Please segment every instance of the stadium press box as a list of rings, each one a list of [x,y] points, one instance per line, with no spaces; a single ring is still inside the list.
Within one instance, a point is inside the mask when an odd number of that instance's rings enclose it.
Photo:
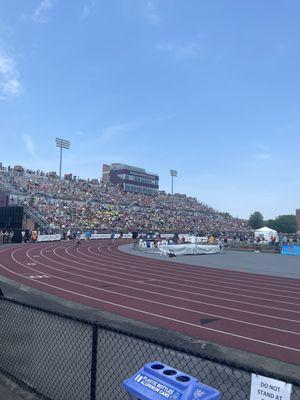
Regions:
[[[213,388],[205,385],[200,382],[195,378],[164,364],[155,361],[147,364],[130,378],[124,381],[123,385],[128,393],[131,400],[215,400],[219,400],[221,396],[220,392]]]

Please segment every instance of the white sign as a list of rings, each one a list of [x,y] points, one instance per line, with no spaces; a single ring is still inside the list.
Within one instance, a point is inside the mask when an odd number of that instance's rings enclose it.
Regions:
[[[60,241],[61,239],[61,235],[59,234],[54,234],[50,235],[38,235],[37,240],[37,242],[41,242],[56,241]]]
[[[180,394],[173,389],[165,385],[158,382],[150,377],[146,376],[147,375],[138,374],[135,378],[134,380],[138,383],[149,389],[154,392],[162,396],[163,398],[168,399],[178,399]]]
[[[254,374],[252,374],[251,389],[250,400],[268,400],[272,399],[277,400],[290,400],[292,385],[284,382],[269,378]]]
[[[127,233],[129,234],[123,234],[123,239],[132,239],[132,233]]]
[[[94,233],[91,235],[91,239],[93,240],[102,239],[110,239],[111,237],[111,233],[103,234],[98,234]],[[126,239],[132,238],[132,234],[130,233],[128,234],[123,234],[123,238]],[[86,239],[85,233],[84,233],[80,235],[80,239],[82,240]],[[114,239],[116,239],[120,238],[120,234],[115,233]]]

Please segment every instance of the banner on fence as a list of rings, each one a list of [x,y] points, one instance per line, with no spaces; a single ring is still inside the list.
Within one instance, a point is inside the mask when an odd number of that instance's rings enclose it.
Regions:
[[[91,237],[92,240],[101,239],[110,239],[111,235],[112,234],[109,233],[105,234],[92,234]],[[81,233],[80,239],[82,239],[82,240],[86,238],[85,233],[83,233],[82,235]],[[117,235],[115,235],[115,238],[117,238]]]
[[[93,240],[104,239],[110,239],[111,237],[111,233],[105,233],[95,234],[95,233],[91,235],[91,239]],[[130,233],[126,234],[123,234],[122,238],[125,239],[130,239],[132,238],[132,234]],[[82,239],[82,240],[86,238],[85,233],[83,233],[82,235],[81,233],[80,239]],[[120,234],[115,234],[114,238],[116,239],[120,238]]]
[[[290,400],[292,385],[275,379],[269,378],[254,374],[252,374],[250,400],[267,400],[271,399],[276,400]]]
[[[282,246],[282,250],[281,254],[286,255],[300,255],[300,245],[284,244]]]
[[[132,233],[127,233],[129,234],[123,234],[123,239],[132,239]]]
[[[51,235],[38,235],[37,240],[37,242],[43,242],[60,241],[61,239],[61,235],[59,234],[53,234]]]
[[[167,239],[174,238],[175,235],[174,234],[170,234],[162,233],[161,235],[160,233],[160,238]]]
[[[184,237],[184,239],[186,242],[197,243],[207,243],[208,238],[207,236],[199,237],[201,236],[196,236],[188,234],[179,234],[178,237],[181,241]]]
[[[174,252],[175,255],[186,255],[207,254],[216,254],[221,252],[220,246],[216,245],[207,245],[187,244],[181,244],[177,245],[162,245],[158,247],[158,250],[162,253],[166,255],[168,255],[170,251]]]

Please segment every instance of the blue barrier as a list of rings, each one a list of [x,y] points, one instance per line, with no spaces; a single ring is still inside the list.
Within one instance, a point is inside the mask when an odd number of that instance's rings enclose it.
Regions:
[[[300,255],[300,245],[284,244],[283,243],[281,254],[286,255]]]
[[[147,364],[130,378],[124,381],[123,385],[129,394],[129,398],[132,400],[175,400],[219,400],[221,396],[220,392],[213,388],[205,385],[201,383],[195,378],[164,364],[155,361]]]

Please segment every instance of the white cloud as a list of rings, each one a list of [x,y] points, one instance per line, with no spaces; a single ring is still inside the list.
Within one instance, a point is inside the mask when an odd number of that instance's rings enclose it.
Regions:
[[[180,60],[196,58],[200,58],[204,56],[204,48],[203,44],[199,41],[192,41],[184,43],[166,42],[158,44],[156,47],[158,51],[170,54],[171,55]]]
[[[145,13],[146,17],[151,24],[155,25],[159,25],[161,22],[161,17],[158,12],[157,9],[157,2],[153,0],[146,0],[145,7]]]
[[[90,2],[86,3],[84,7],[82,12],[81,17],[82,20],[86,18],[90,15],[92,9],[95,5],[95,0],[91,0]]]
[[[99,138],[102,140],[109,141],[116,137],[125,133],[129,133],[137,128],[137,124],[132,122],[127,122],[129,123],[123,123],[115,125],[110,126],[104,129],[101,134]]]
[[[16,96],[20,93],[21,87],[21,86],[20,82],[16,79],[10,79],[4,83],[3,86],[4,93],[8,94],[12,96]]]
[[[276,166],[278,162],[278,159],[264,146],[258,146],[257,150],[252,153],[251,153],[244,157],[241,166],[243,168],[255,170],[263,170],[267,168],[272,168]]]
[[[25,147],[27,151],[31,156],[36,157],[36,147],[32,137],[30,135],[26,134],[23,135],[23,139],[25,146]]]
[[[54,1],[52,0],[42,0],[38,5],[34,11],[31,16],[32,20],[37,23],[45,23],[48,21],[48,17],[47,12],[53,7]]]
[[[4,53],[0,53],[0,98],[5,99],[10,97],[14,97],[18,96],[21,92],[21,84],[19,80],[19,74],[17,69],[15,60],[11,57]]]
[[[270,160],[271,158],[271,154],[266,152],[260,152],[262,153],[257,153],[252,155],[252,158],[255,160],[261,161]]]

